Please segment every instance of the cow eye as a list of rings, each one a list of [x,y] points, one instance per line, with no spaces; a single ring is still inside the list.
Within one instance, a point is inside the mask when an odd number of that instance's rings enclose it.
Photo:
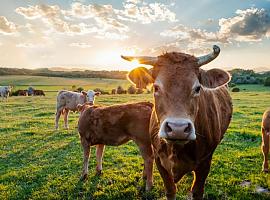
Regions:
[[[157,85],[152,86],[154,87],[154,92],[159,92],[160,90],[159,86]]]
[[[195,93],[198,94],[200,92],[201,86],[197,86],[195,89]]]

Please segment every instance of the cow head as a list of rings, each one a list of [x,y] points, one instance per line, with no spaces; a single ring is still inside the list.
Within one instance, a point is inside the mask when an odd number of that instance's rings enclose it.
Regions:
[[[218,46],[213,46],[213,53],[200,57],[196,57],[186,54],[173,52],[171,53],[167,53],[158,57],[130,57],[122,56],[123,59],[130,60],[137,59],[140,63],[153,65],[153,69],[149,69],[141,67],[132,70],[128,75],[129,80],[134,83],[138,87],[145,88],[148,84],[153,84],[154,92],[155,112],[159,125],[159,137],[169,140],[181,140],[186,142],[196,139],[196,132],[194,124],[198,109],[200,95],[208,89],[214,89],[228,83],[230,79],[230,75],[226,72],[220,69],[213,69],[206,71],[199,68],[201,66],[210,62],[216,58],[219,54],[220,50]]]
[[[78,104],[77,106],[77,110],[81,113],[85,111],[86,109],[91,107],[93,104],[92,104],[88,102],[83,104]]]
[[[88,90],[87,95],[87,101],[93,105],[95,100],[95,96],[99,96],[100,94],[100,92],[96,92],[92,90]]]

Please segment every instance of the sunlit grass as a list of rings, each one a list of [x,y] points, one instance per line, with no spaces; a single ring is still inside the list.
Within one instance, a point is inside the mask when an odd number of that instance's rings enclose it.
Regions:
[[[104,159],[104,169],[101,177],[95,176],[95,149],[92,148],[89,170],[89,179],[84,183],[79,181],[82,165],[82,151],[76,128],[78,113],[71,113],[69,118],[70,130],[63,130],[63,122],[61,118],[59,131],[54,131],[55,96],[57,92],[50,92],[44,97],[11,97],[8,102],[0,102],[0,199],[134,199],[157,199],[164,198],[164,190],[161,178],[155,167],[154,176],[154,190],[145,194],[142,177],[143,161],[135,144],[131,142],[119,147],[106,147]],[[234,112],[232,122],[222,142],[218,147],[214,155],[211,170],[206,184],[205,195],[206,199],[270,199],[269,195],[259,194],[254,190],[257,185],[270,189],[270,175],[261,173],[262,157],[260,148],[261,140],[260,125],[262,114],[266,108],[270,106],[270,96],[269,89],[261,86],[245,86],[249,91],[232,94],[234,106]],[[130,102],[136,102],[146,100],[152,101],[152,94],[145,94],[141,95],[102,95],[96,99],[96,104],[109,105]],[[192,174],[187,174],[178,184],[177,199],[185,199],[192,183]],[[251,180],[251,187],[241,187],[240,183],[245,180]],[[92,87],[98,87],[93,82]]]

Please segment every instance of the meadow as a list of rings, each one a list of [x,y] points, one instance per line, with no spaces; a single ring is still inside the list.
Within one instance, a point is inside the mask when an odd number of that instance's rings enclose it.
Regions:
[[[85,182],[81,182],[80,177],[82,166],[82,150],[76,126],[78,117],[78,113],[71,113],[69,119],[70,130],[64,130],[62,117],[60,123],[60,130],[54,130],[55,107],[57,90],[68,88],[74,85],[89,89],[98,87],[109,91],[121,84],[125,89],[130,84],[124,80],[94,79],[77,79],[19,76],[2,76],[0,80],[0,85],[13,84],[18,88],[26,89],[30,85],[46,91],[46,97],[10,97],[8,102],[0,102],[0,199],[116,199],[164,199],[165,194],[163,184],[156,167],[154,167],[154,189],[150,192],[145,192],[142,177],[143,161],[136,146],[132,141],[118,147],[106,147],[103,166],[103,173],[100,177],[95,175],[95,158],[95,148],[92,149],[89,167],[89,179]],[[260,124],[262,115],[266,108],[270,107],[270,88],[258,85],[240,85],[240,93],[231,93],[233,100],[234,111],[231,124],[223,140],[214,153],[211,170],[208,177],[205,188],[205,199],[270,199],[270,194],[257,192],[258,186],[270,190],[270,174],[261,173],[262,157],[260,148],[261,142]],[[101,95],[96,99],[96,103],[102,105],[110,105],[129,102],[152,101],[152,94],[141,94],[139,95]],[[192,174],[188,174],[178,183],[177,199],[186,199],[193,180]],[[246,182],[248,186],[241,186]]]

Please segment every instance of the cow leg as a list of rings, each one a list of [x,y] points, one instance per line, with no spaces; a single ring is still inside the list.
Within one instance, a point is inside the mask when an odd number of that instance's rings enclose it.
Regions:
[[[191,190],[192,192],[192,199],[201,200],[203,199],[204,187],[206,179],[209,173],[211,164],[212,156],[211,154],[210,157],[206,160],[199,164],[196,170],[194,170],[194,179]]]
[[[57,109],[55,120],[55,128],[57,131],[59,123],[59,119],[61,115],[62,111],[62,109]]]
[[[97,162],[96,169],[96,173],[97,175],[101,175],[102,169],[102,164],[103,154],[105,146],[104,144],[99,144],[97,145],[96,146],[96,158]]]
[[[69,111],[68,109],[64,109],[64,123],[65,129],[69,129],[68,123],[68,119]]]
[[[136,142],[139,147],[141,154],[144,160],[144,167],[143,174],[143,178],[146,179],[146,191],[150,191],[152,189],[153,185],[153,168],[154,158],[152,146],[151,144],[142,144],[138,142]]]
[[[265,129],[262,129],[262,145],[261,147],[264,158],[263,163],[263,171],[267,173],[269,169],[268,168],[268,161],[269,145],[269,135],[267,134],[268,133],[263,130]]]
[[[172,174],[167,171],[162,165],[160,160],[161,159],[157,157],[155,160],[158,170],[163,180],[163,182],[165,187],[167,200],[176,200],[176,186],[174,182]]]
[[[81,144],[83,148],[83,169],[82,173],[81,180],[86,180],[88,176],[88,170],[89,160],[91,149],[90,150],[90,145],[86,140],[86,139],[81,137]]]

